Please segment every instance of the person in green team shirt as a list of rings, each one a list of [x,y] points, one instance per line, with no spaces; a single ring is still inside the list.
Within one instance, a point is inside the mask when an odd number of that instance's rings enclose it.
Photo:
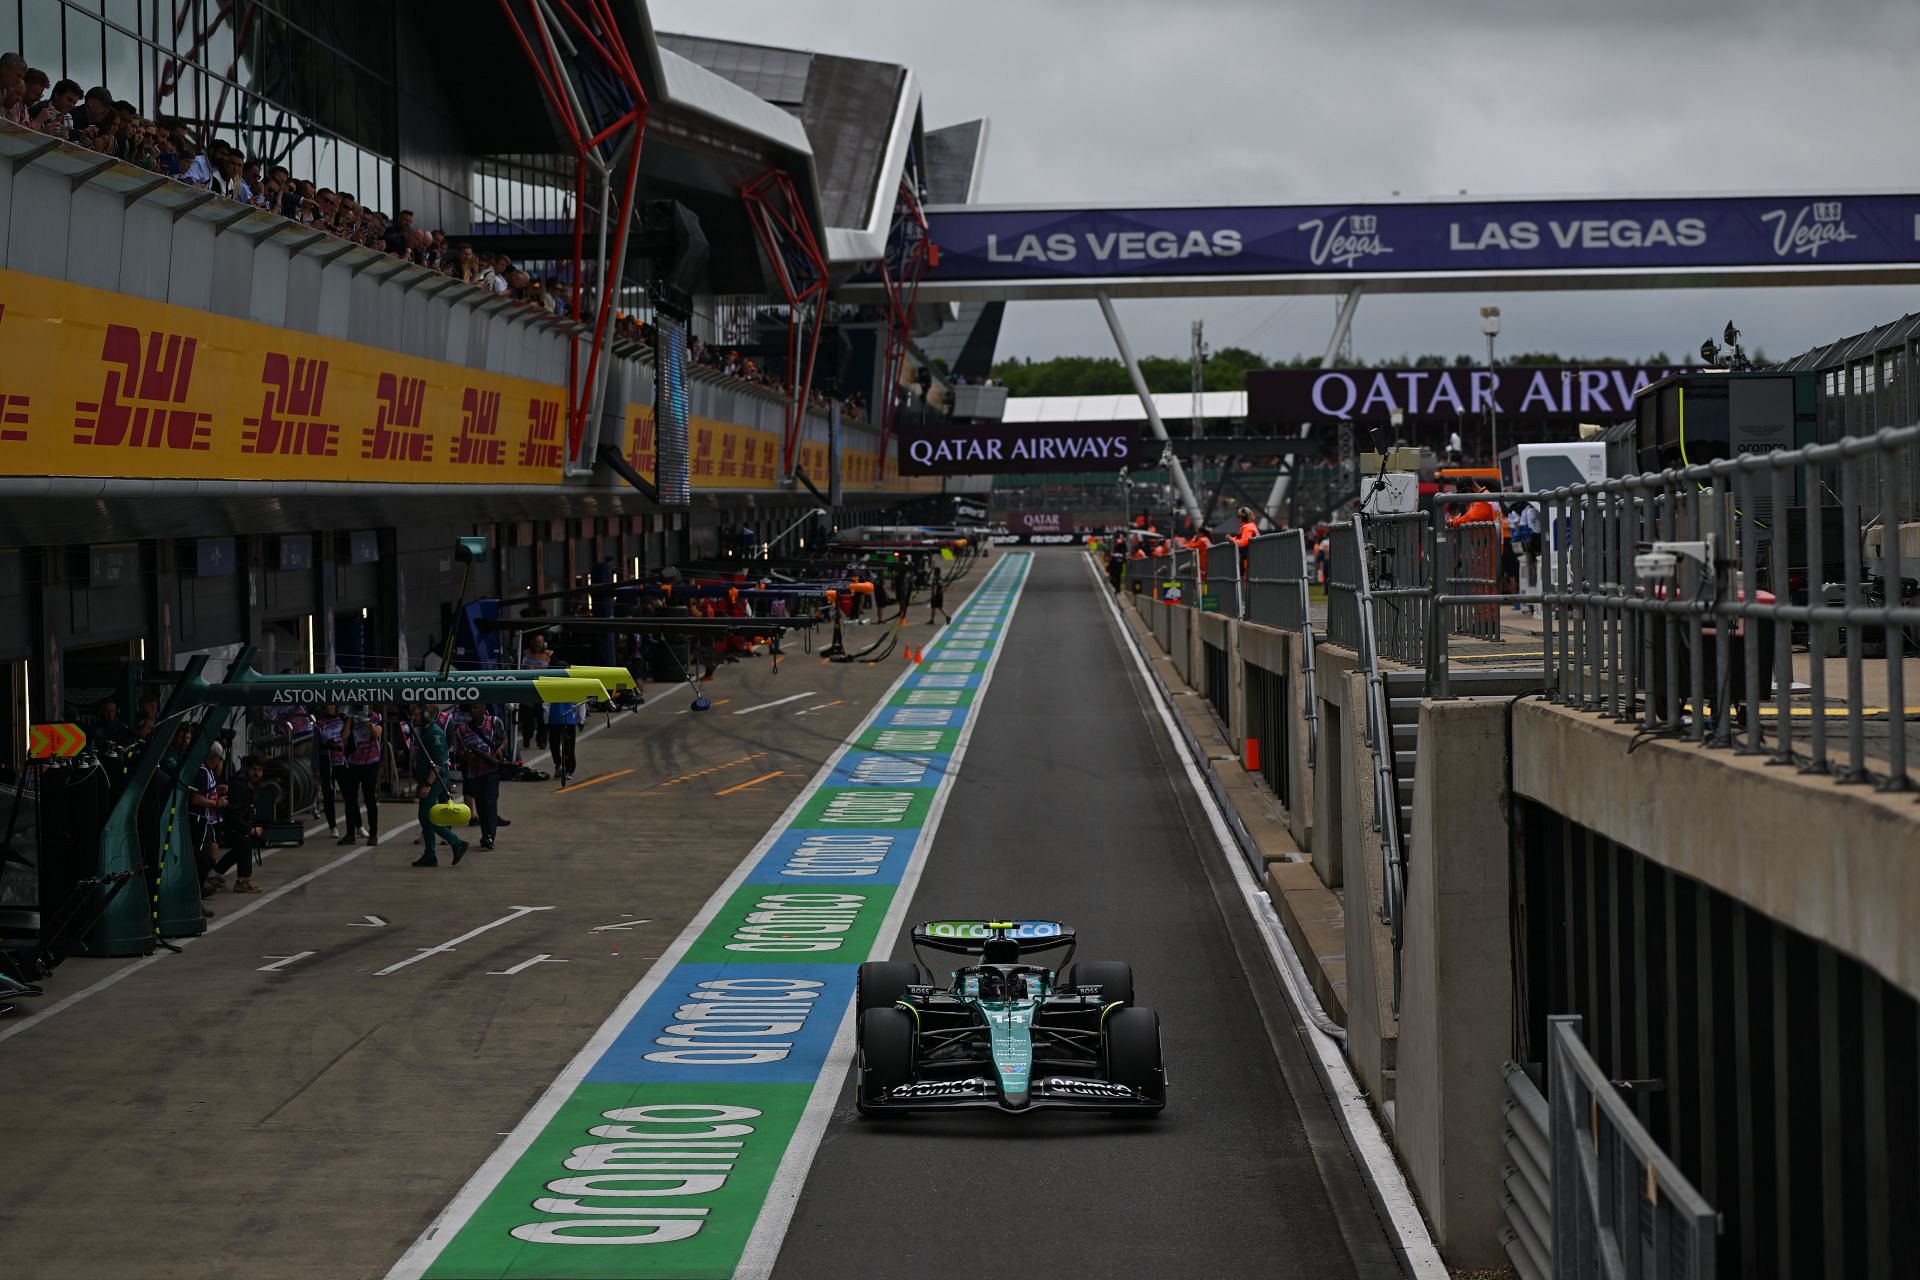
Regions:
[[[417,867],[438,866],[435,850],[436,836],[452,848],[452,864],[457,865],[468,850],[468,843],[448,828],[431,822],[431,808],[449,801],[448,772],[448,741],[444,730],[422,703],[412,703],[407,712],[411,743],[409,758],[412,775],[418,786],[418,819],[423,835],[424,853],[410,865]]]

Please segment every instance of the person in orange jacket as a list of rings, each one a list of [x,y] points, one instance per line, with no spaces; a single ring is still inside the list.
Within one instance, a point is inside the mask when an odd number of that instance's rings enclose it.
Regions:
[[[1252,509],[1244,506],[1238,509],[1238,514],[1241,524],[1237,533],[1227,539],[1243,550],[1251,540],[1259,535],[1256,514]]]
[[[1501,535],[1505,536],[1505,521],[1498,507],[1483,497],[1466,507],[1462,513],[1448,519],[1449,528],[1469,524],[1496,524],[1501,526]],[[1484,482],[1472,481],[1472,492],[1483,494],[1487,492]]]

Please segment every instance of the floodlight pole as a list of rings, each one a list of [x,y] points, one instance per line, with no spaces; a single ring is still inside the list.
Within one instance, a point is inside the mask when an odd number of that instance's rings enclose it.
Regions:
[[[1152,433],[1164,445],[1170,445],[1170,438],[1109,297],[1103,290],[1096,295],[1104,317],[1111,331],[1119,354],[1145,410]],[[1166,451],[1169,469],[1181,498],[1196,528],[1203,523],[1204,518],[1181,461],[1168,447]]]
[[[1356,286],[1345,294],[1336,317],[1334,329],[1320,365],[1322,370],[1333,367],[1350,334],[1353,319],[1363,291]],[[1293,473],[1299,466],[1297,456],[1294,461],[1277,475],[1265,505],[1266,513],[1271,524],[1277,529],[1280,524],[1280,513],[1293,479]],[[1304,439],[1310,430],[1309,425],[1302,425],[1298,435]]]

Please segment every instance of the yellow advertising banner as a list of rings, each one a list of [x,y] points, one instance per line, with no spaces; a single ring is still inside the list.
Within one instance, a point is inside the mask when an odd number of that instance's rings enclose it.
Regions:
[[[565,431],[565,391],[560,388],[0,269],[0,475],[479,484],[559,484]]]
[[[0,268],[0,475],[529,485],[559,485],[566,434],[565,389]],[[779,440],[776,434],[696,416],[692,422],[692,482],[697,490],[777,489]],[[939,481],[901,480],[871,452],[846,450],[842,481],[848,489],[937,489]],[[654,475],[652,406],[628,404],[625,454],[642,475]],[[823,488],[828,475],[827,447],[803,441],[799,465]]]
[[[695,416],[690,421],[690,479],[694,489],[729,489],[770,490],[778,487],[780,441],[777,434]],[[889,491],[918,490],[938,491],[939,477],[901,481],[896,466],[889,465],[881,476],[876,453],[843,448],[842,485],[848,490],[876,490],[884,484]],[[656,458],[652,406],[628,403],[626,437],[623,450],[630,465],[649,480],[653,480]],[[797,465],[824,491],[829,474],[828,446],[822,441],[801,441]]]

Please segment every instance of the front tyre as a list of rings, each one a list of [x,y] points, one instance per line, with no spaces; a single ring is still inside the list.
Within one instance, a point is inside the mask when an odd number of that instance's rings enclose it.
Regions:
[[[862,1116],[876,1113],[868,1106],[869,1101],[881,1099],[894,1088],[912,1081],[916,1034],[913,1016],[898,1007],[870,1008],[860,1015],[856,1108]]]
[[[1164,1106],[1165,1082],[1157,1013],[1147,1007],[1129,1006],[1113,1010],[1104,1020],[1103,1039],[1108,1079],[1135,1089]]]

